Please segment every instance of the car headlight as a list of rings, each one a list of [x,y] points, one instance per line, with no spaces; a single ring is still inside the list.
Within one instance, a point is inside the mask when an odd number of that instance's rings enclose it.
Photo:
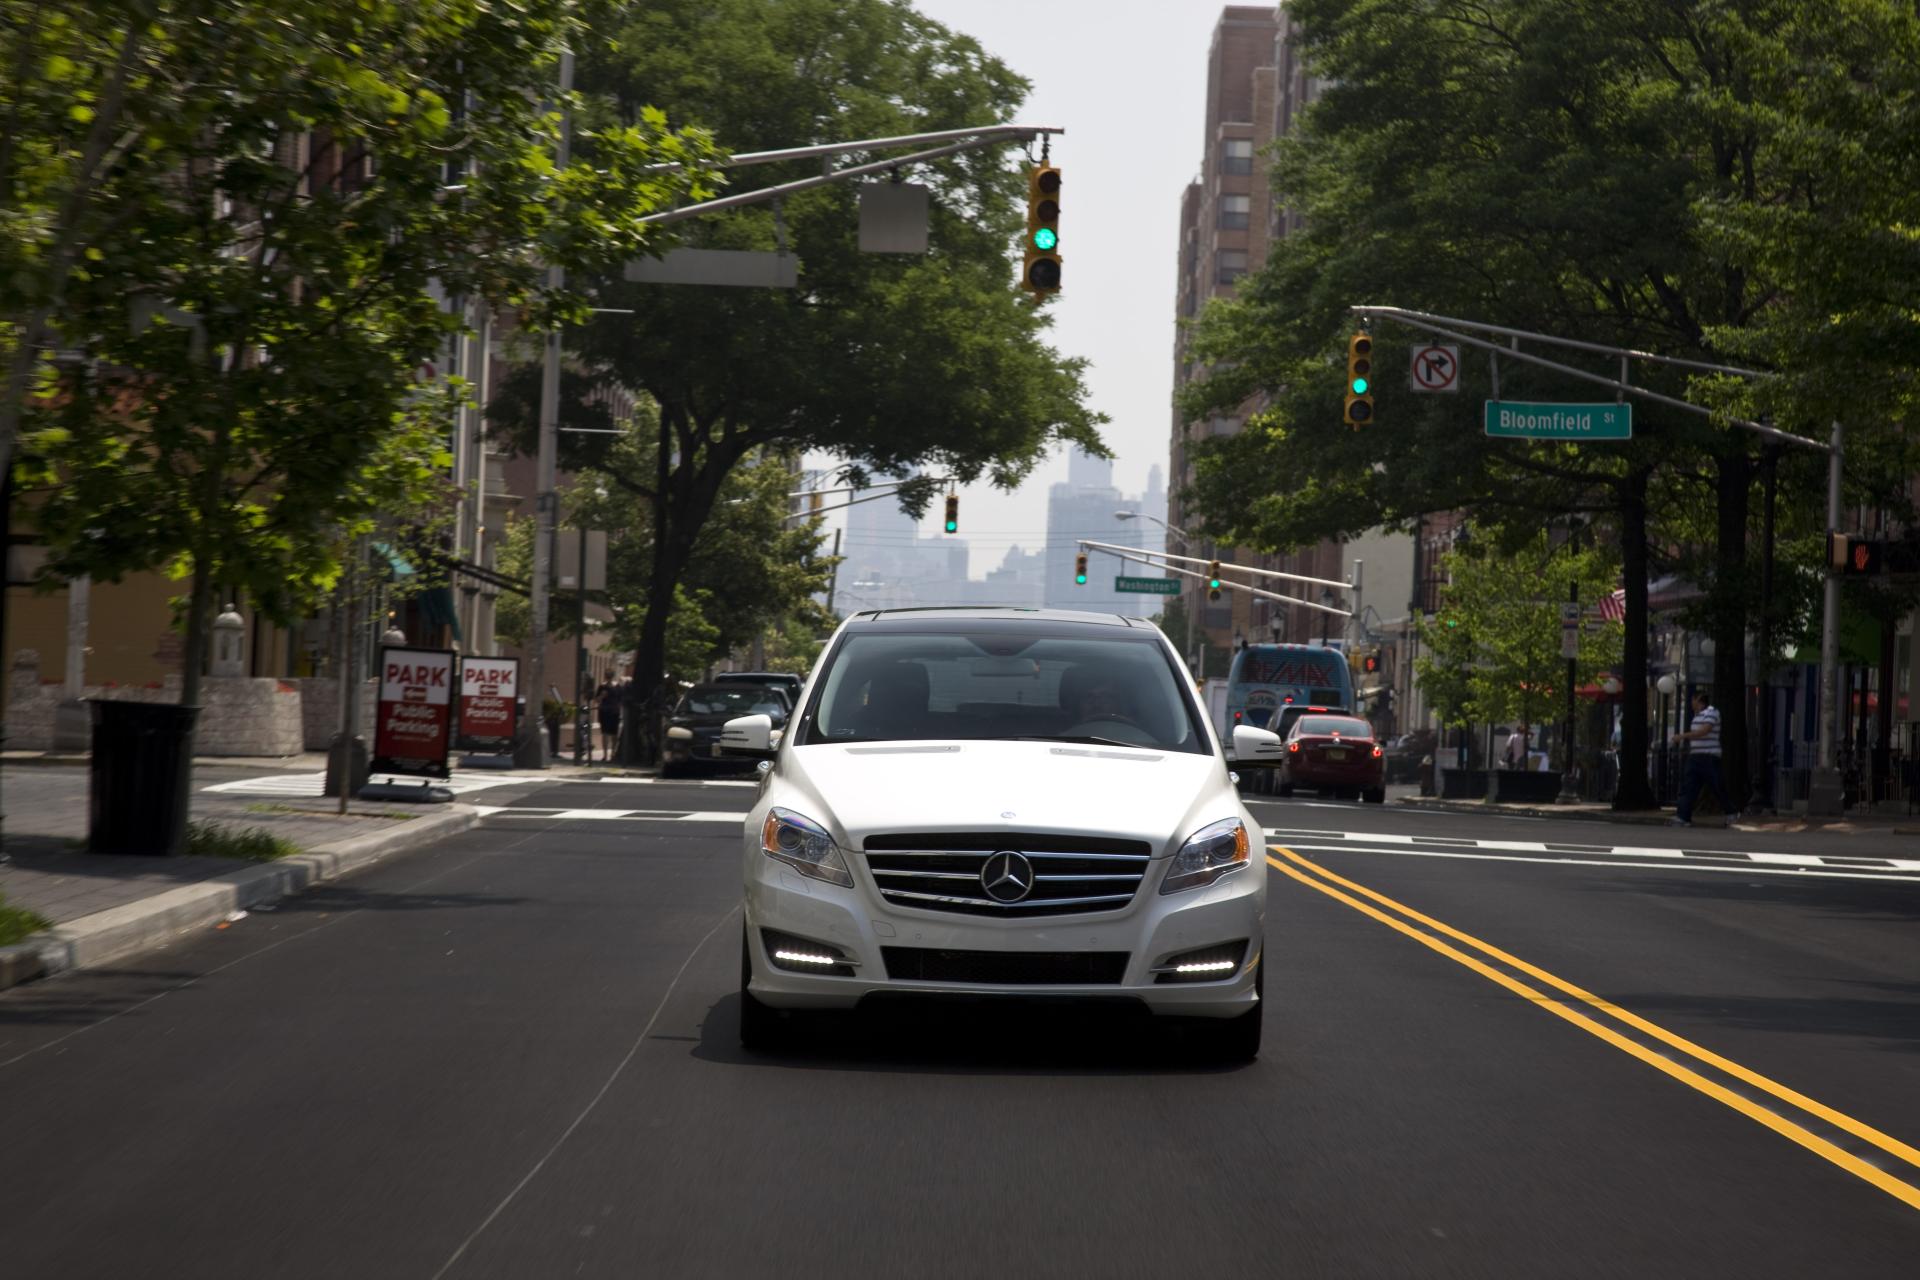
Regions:
[[[1170,894],[1211,884],[1226,874],[1238,871],[1249,865],[1251,841],[1244,824],[1236,817],[1211,824],[1192,835],[1173,857],[1159,890],[1160,894]]]
[[[762,848],[766,855],[791,866],[806,876],[850,888],[853,882],[844,856],[830,835],[815,822],[791,811],[775,807],[769,810],[762,829]]]

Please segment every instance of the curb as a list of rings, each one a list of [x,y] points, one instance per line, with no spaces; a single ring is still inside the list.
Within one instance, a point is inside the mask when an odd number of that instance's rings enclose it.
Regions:
[[[470,806],[452,805],[441,811],[396,822],[391,829],[337,842],[269,863],[244,865],[205,880],[158,893],[135,902],[68,921],[30,940],[0,949],[0,990],[72,969],[94,968],[170,941],[183,933],[210,925],[234,912],[306,891],[310,886],[347,875],[388,857],[472,828],[482,815]]]

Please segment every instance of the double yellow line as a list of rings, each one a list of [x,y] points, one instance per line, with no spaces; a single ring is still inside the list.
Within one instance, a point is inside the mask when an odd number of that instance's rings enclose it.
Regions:
[[[1275,847],[1285,860],[1268,855],[1267,861],[1275,869],[1420,943],[1629,1055],[1768,1128],[1915,1209],[1920,1209],[1920,1187],[1873,1165],[1796,1122],[1659,1053],[1580,1010],[1580,1004],[1878,1149],[1920,1171],[1920,1150],[1695,1043],[1502,950],[1327,869],[1287,849]],[[1444,940],[1444,936],[1572,998],[1571,1002],[1554,997]]]

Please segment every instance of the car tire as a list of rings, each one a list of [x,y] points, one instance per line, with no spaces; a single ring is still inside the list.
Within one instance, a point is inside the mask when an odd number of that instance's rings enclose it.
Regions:
[[[741,974],[739,994],[739,1035],[742,1048],[751,1053],[766,1053],[778,1050],[785,1041],[787,1029],[780,1013],[760,1001],[750,992],[751,966],[748,941],[743,927],[741,955]]]
[[[1386,798],[1385,787],[1369,788],[1364,797],[1366,802],[1372,804],[1383,804]]]

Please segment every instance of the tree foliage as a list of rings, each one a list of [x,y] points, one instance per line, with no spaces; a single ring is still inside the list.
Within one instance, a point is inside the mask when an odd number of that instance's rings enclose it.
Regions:
[[[224,0],[133,0],[117,5],[54,3],[33,23],[9,3],[0,56],[35,73],[1,100],[0,180],[16,231],[4,308],[14,373],[35,384],[30,400],[10,381],[6,405],[26,409],[29,484],[42,490],[34,509],[53,549],[52,572],[105,577],[160,566],[190,577],[186,693],[194,693],[213,586],[242,590],[269,616],[284,619],[307,607],[338,575],[346,538],[385,516],[429,515],[439,494],[454,406],[464,387],[423,376],[462,319],[441,300],[470,294],[551,319],[580,314],[579,301],[541,287],[547,262],[588,269],[624,259],[646,243],[641,218],[665,202],[704,191],[705,135],[669,132],[655,111],[593,133],[594,161],[559,169],[551,156],[558,116],[550,107],[558,48],[582,35],[574,5],[558,0],[491,6],[464,0],[294,0],[268,7]],[[41,359],[48,320],[85,362],[57,373]],[[112,144],[96,156],[96,130],[110,106]]]
[[[1849,454],[1849,495],[1905,517],[1916,458],[1905,432],[1882,409],[1903,404],[1919,345],[1907,298],[1915,281],[1913,187],[1893,175],[1914,128],[1914,12],[1886,0],[1639,0],[1604,6],[1541,0],[1301,0],[1287,10],[1302,26],[1308,66],[1332,83],[1273,154],[1276,197],[1306,224],[1274,245],[1264,268],[1200,319],[1192,353],[1207,369],[1183,402],[1190,417],[1225,411],[1258,395],[1265,406],[1239,435],[1196,445],[1194,499],[1211,533],[1245,545],[1285,548],[1446,509],[1467,511],[1483,529],[1589,513],[1618,538],[1626,568],[1630,630],[1643,637],[1648,573],[1686,571],[1709,586],[1732,777],[1743,777],[1744,630],[1756,609],[1758,439],[1725,424],[1644,402],[1636,406],[1635,439],[1617,444],[1518,443],[1485,438],[1478,416],[1493,383],[1485,357],[1471,356],[1459,397],[1409,394],[1396,374],[1421,334],[1385,323],[1376,328],[1376,420],[1358,432],[1341,425],[1339,361],[1355,303],[1387,303],[1707,362],[1756,364],[1783,376],[1754,381],[1703,376],[1679,366],[1636,365],[1634,382],[1734,415],[1771,414],[1780,426],[1820,440],[1833,408],[1860,409]],[[1783,546],[1796,545],[1821,522],[1818,455],[1791,449],[1779,465]],[[1595,399],[1593,387],[1508,360],[1499,369],[1503,399]],[[1629,723],[1621,796],[1646,799],[1637,727]],[[1644,642],[1629,637],[1625,678],[1644,682]],[[1806,630],[1806,613],[1775,617],[1776,635]]]
[[[688,225],[687,242],[711,248],[768,250],[784,241],[799,261],[800,288],[768,290],[603,284],[600,298],[635,315],[598,317],[570,344],[592,379],[649,394],[660,409],[654,472],[625,486],[650,507],[654,555],[635,667],[640,693],[657,676],[675,587],[691,571],[703,531],[736,466],[767,453],[829,453],[855,478],[919,467],[966,481],[985,476],[1005,488],[1018,484],[1057,442],[1072,440],[1099,452],[1098,416],[1086,408],[1081,362],[1060,357],[1045,342],[1046,313],[1017,296],[1012,256],[1022,179],[1003,153],[989,149],[932,162],[901,173],[932,188],[930,251],[924,256],[862,254],[857,247],[856,190],[843,183],[785,198],[778,213],[761,206]],[[737,152],[963,127],[1012,119],[1027,86],[973,41],[886,0],[666,0],[629,12],[614,52],[588,60],[581,79],[611,121],[628,121],[640,102],[659,102],[673,123],[701,122]],[[814,161],[752,169],[753,186],[819,174]],[[632,715],[628,756],[643,753],[646,716]],[[564,465],[591,466],[600,460],[592,444],[570,450]]]
[[[1518,720],[1535,726],[1555,718],[1565,704],[1566,660],[1562,655],[1560,610],[1570,584],[1588,605],[1612,591],[1619,563],[1610,550],[1551,548],[1544,532],[1512,553],[1472,545],[1447,553],[1441,564],[1450,581],[1441,590],[1440,608],[1432,620],[1416,623],[1423,653],[1415,659],[1416,677],[1446,726]],[[1618,671],[1624,630],[1620,622],[1588,618],[1584,625],[1575,677],[1580,684],[1593,683],[1601,672]]]

